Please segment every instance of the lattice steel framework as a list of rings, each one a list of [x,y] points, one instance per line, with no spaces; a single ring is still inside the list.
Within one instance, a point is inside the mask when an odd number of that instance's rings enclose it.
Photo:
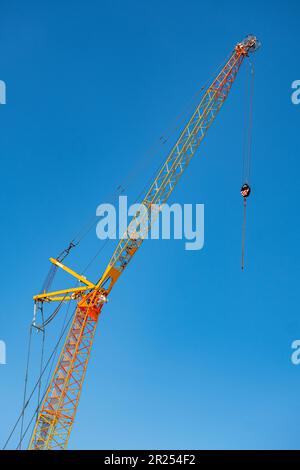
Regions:
[[[97,317],[90,317],[89,314],[78,307],[76,310],[69,332],[64,345],[55,371],[40,410],[39,416],[32,437],[29,448],[38,450],[47,449],[51,450],[64,449],[67,445],[74,420],[89,358],[97,325]]]

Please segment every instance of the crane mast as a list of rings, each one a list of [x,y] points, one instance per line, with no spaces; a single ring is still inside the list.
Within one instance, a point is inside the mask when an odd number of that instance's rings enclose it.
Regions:
[[[118,244],[101,278],[95,284],[63,264],[57,259],[50,258],[51,262],[68,273],[83,284],[79,287],[51,292],[44,292],[34,297],[36,303],[71,300],[77,300],[76,309],[58,361],[39,411],[28,449],[36,450],[55,449],[66,449],[69,440],[77,409],[91,351],[100,313],[114,285],[144,240],[161,208],[170,196],[226,99],[244,58],[260,46],[255,36],[250,35],[236,45],[229,59],[205,92],[202,98],[156,176],[142,202],[140,208],[129,224],[126,232]],[[155,205],[154,216],[151,210]]]

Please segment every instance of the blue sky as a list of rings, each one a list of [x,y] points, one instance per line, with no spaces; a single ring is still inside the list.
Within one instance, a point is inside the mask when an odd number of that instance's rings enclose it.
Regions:
[[[245,86],[248,64],[243,65],[229,98],[171,199],[176,203],[205,203],[205,244],[202,251],[185,251],[183,241],[147,241],[117,284],[101,319],[69,448],[81,449],[190,448],[226,449],[237,448],[299,448],[299,404],[300,368],[291,364],[291,341],[300,338],[298,297],[300,224],[298,196],[300,107],[291,104],[291,83],[299,77],[299,2],[253,2],[151,1],[8,1],[1,4],[0,34],[1,78],[7,85],[7,104],[0,107],[2,176],[1,181],[2,212],[1,249],[2,291],[0,337],[7,345],[7,366],[0,366],[0,442],[4,441],[19,412],[22,398],[28,327],[32,317],[32,295],[39,290],[48,269],[48,257],[57,255],[88,219],[131,170],[136,167],[203,84],[211,77],[233,48],[247,33],[255,33],[263,44],[256,57],[253,141],[252,192],[248,205],[246,272],[240,270],[242,203],[240,193],[244,125]],[[70,257],[69,265],[80,271],[99,246],[94,231]],[[134,198],[162,157],[155,154],[130,188],[129,195]],[[115,246],[111,241],[88,273],[93,281],[99,277]],[[51,327],[49,351],[62,322],[59,317]],[[32,375],[36,374],[39,338],[35,335],[35,352],[32,362]],[[9,444],[13,449],[17,437]]]

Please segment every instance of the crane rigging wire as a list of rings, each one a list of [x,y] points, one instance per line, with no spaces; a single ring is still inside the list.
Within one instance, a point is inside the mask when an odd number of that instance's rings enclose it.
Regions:
[[[195,94],[192,98],[186,105],[184,109],[177,117],[174,122],[160,138],[159,142],[150,148],[146,155],[149,154],[148,158],[143,160],[143,168],[133,169],[121,182],[113,194],[113,201],[128,188],[130,181],[133,181],[140,173],[149,159],[153,154],[161,145],[165,145],[173,134],[177,131],[189,110],[193,105],[195,101],[202,93],[210,79],[208,79],[205,83]],[[61,262],[70,254],[71,250],[79,244],[92,229],[95,225],[97,221],[94,216],[92,223],[87,224],[83,230],[79,231],[69,244],[68,247],[61,252],[56,259]],[[51,315],[45,321],[43,315],[43,309],[41,306],[42,323],[38,328],[42,333],[42,347],[40,369],[40,378],[42,374],[45,339],[45,327],[54,319],[61,308],[64,301],[64,298],[59,304]],[[30,328],[30,341],[28,349],[28,356],[26,369],[21,426],[21,436],[19,445],[21,449],[23,431],[25,406],[26,402],[27,386],[29,371],[29,365],[31,346],[32,329],[33,323]],[[47,291],[52,284],[57,270],[57,265],[52,265],[42,287],[41,292]],[[106,239],[102,246],[97,251],[91,260],[84,269],[82,273],[85,273],[106,246],[108,239]],[[142,195],[148,186],[148,182],[136,198],[135,203]],[[39,380],[38,391],[38,404],[40,403],[41,384],[41,380]],[[154,173],[155,175],[161,165],[160,164]]]
[[[187,115],[191,110],[195,104],[196,100],[198,100],[203,92],[211,81],[213,76],[213,74],[193,96],[186,104],[182,112],[178,114],[178,115],[173,122],[173,124],[168,127],[166,132],[160,136],[160,142],[152,147],[152,153],[151,151],[151,147],[145,155],[149,154],[149,160],[151,160],[153,155],[153,150],[159,148],[161,144],[164,145],[168,142],[171,136],[175,134],[181,126],[185,119]],[[147,188],[154,177],[160,169],[166,158],[162,158],[161,161],[155,170],[150,178],[148,178],[147,182],[139,193],[137,197],[135,198],[134,203],[138,202],[146,192]],[[94,262],[106,246],[109,239],[106,239],[102,246],[98,250],[88,263],[82,272],[83,275]],[[126,188],[123,183],[126,180],[124,179],[120,184],[117,189],[122,189],[121,194],[123,193]],[[128,178],[134,180],[142,170],[141,168],[134,174],[133,170],[131,173],[135,175]],[[97,222],[97,220],[94,216],[94,220],[88,232],[94,227]],[[144,158],[141,164],[143,164],[143,168],[149,164]],[[222,69],[223,65],[216,67],[218,73]],[[228,61],[229,55],[226,59],[225,63]],[[127,181],[127,188],[129,185],[129,181]]]
[[[40,366],[40,377],[42,372],[43,367],[44,357],[45,341],[45,337],[46,333],[45,328],[42,328],[41,332],[42,336],[41,347]],[[42,381],[40,380],[38,391],[37,403],[38,402],[39,404],[41,392]],[[44,325],[44,316],[43,307],[41,311],[42,321]]]
[[[17,450],[19,449],[26,435],[29,430],[32,423],[35,417],[38,418],[38,413],[41,405],[45,397],[50,379],[53,369],[57,353],[57,348],[52,359],[47,378],[45,382],[44,388],[42,396],[38,396],[38,402],[37,406],[32,415],[25,430],[21,435],[19,442],[16,449]],[[69,301],[67,307],[66,311],[61,330],[61,334],[65,334],[62,332],[64,331],[65,323],[67,319],[69,313],[71,301]],[[41,384],[41,374],[39,378]]]
[[[136,179],[141,172],[150,161],[153,155],[161,146],[165,145],[173,134],[177,131],[189,110],[202,93],[210,79],[208,79],[205,83],[185,106],[182,112],[177,116],[172,125],[168,127],[165,133],[161,135],[159,142],[152,146],[146,154],[147,158],[142,159],[142,165],[139,164],[139,168],[133,168],[121,182],[111,197],[113,201],[129,187],[130,182]],[[32,323],[30,327],[29,339],[25,377],[24,384],[23,407],[20,417],[21,421],[20,440],[18,448],[21,449],[23,438],[24,417],[25,411],[30,401],[31,397],[26,401],[27,397],[27,389],[29,372],[32,336],[32,331],[33,327],[37,328],[42,334],[42,341],[40,365],[40,376],[37,383],[38,389],[38,406],[36,412],[37,413],[39,409],[41,390],[41,380],[43,373],[43,367],[45,340],[45,327],[54,319],[61,308],[65,299],[63,299],[50,316],[45,321],[42,304],[37,306],[41,310],[42,320],[42,324],[38,326]],[[66,248],[58,255],[56,259],[61,262],[69,255],[72,249],[78,245],[83,240],[96,224],[97,220],[94,216],[93,220],[77,233]],[[57,265],[51,265],[40,292],[46,292],[53,283],[57,270]],[[85,273],[105,247],[109,240],[107,239],[84,269]],[[136,202],[142,195],[146,189],[147,184],[136,198]],[[154,172],[155,175],[161,165]],[[222,68],[221,65],[218,70]]]
[[[71,302],[71,300],[70,299],[67,303],[67,305],[65,315],[62,323],[61,332],[62,333],[64,329],[65,325],[66,322],[69,314]],[[46,387],[49,382],[50,378],[53,368],[56,355],[56,352],[52,360],[52,364],[51,364],[47,378],[45,384],[46,382]]]
[[[192,98],[187,101],[183,109],[167,128],[165,132],[160,136],[159,140],[146,151],[144,156],[127,174],[121,181],[114,192],[110,194],[108,200],[114,202],[118,196],[124,193],[129,186],[151,162],[155,153],[164,146],[180,127],[187,114],[204,91],[214,75],[212,74],[192,97]],[[96,216],[93,216],[88,223],[83,225],[81,229],[77,233],[69,244],[69,246],[56,258],[62,262],[67,257],[72,249],[80,244],[82,240],[86,237],[95,226],[98,220]],[[50,282],[47,286],[47,289],[52,284],[57,268],[55,265],[55,269],[49,273],[50,278]],[[88,268],[97,257],[104,247],[99,249],[88,264]],[[223,64],[216,67],[217,73],[223,68]],[[228,61],[229,55],[226,59],[225,63]],[[49,290],[44,288],[43,292]]]
[[[29,373],[30,358],[31,354],[32,336],[33,325],[31,324],[30,326],[28,343],[27,354],[26,366],[25,373],[24,385],[23,398],[23,406],[21,415],[21,419],[20,436],[22,436],[24,423],[24,418],[25,408],[27,393],[27,389]]]
[[[46,389],[37,407],[34,411],[30,420],[25,430],[22,434],[18,443],[16,450],[21,450],[21,446],[24,439],[25,438],[27,433],[30,428],[31,425],[34,420],[35,417],[38,416],[38,413],[42,402],[46,394]]]
[[[25,411],[30,403],[33,397],[35,392],[38,388],[40,382],[53,358],[55,358],[56,353],[61,341],[65,334],[69,325],[70,325],[73,315],[70,315],[70,317],[63,327],[57,342],[54,348],[46,362],[31,392],[28,397],[23,404],[21,411],[13,427],[12,428],[10,433],[2,449],[5,450],[12,437],[16,430],[18,425],[23,418]],[[24,433],[22,439],[21,435],[20,441],[24,438]],[[18,442],[18,449],[20,445],[20,442]],[[44,396],[46,394],[43,394],[43,398]],[[74,311],[75,314],[75,308]],[[47,385],[46,388],[47,390]]]
[[[22,416],[21,420],[20,433],[20,440],[18,448],[21,450],[21,447],[24,423],[25,415],[25,405],[27,397],[27,389],[29,374],[30,363],[31,355],[32,333],[34,326],[32,322],[30,326],[29,341],[27,355],[26,370],[24,383],[23,402]],[[41,350],[40,365],[40,378],[42,372],[43,366],[44,355],[45,341],[45,330],[41,328],[37,328],[42,334]],[[41,388],[41,379],[40,379],[38,389],[38,397],[37,401],[40,402]],[[43,317],[43,312],[42,315]]]

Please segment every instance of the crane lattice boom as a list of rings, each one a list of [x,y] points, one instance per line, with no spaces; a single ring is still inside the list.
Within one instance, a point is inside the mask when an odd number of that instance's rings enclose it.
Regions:
[[[141,245],[155,218],[150,216],[152,206],[161,207],[168,199],[226,99],[244,58],[251,52],[257,49],[259,44],[255,36],[247,36],[243,41],[236,45],[229,59],[220,72],[207,89],[201,100],[158,173],[141,204],[146,209],[145,224],[136,224],[136,219],[140,214],[139,210],[130,223],[125,234],[118,244],[102,276],[98,282],[92,283],[69,268],[56,259],[49,259],[53,264],[61,268],[81,282],[84,286],[52,292],[45,292],[34,297],[35,302],[47,302],[77,299],[76,311],[56,367],[40,409],[28,449],[66,449],[75,417],[99,317],[102,308],[115,283]],[[141,231],[137,231],[138,226],[142,227]]]

